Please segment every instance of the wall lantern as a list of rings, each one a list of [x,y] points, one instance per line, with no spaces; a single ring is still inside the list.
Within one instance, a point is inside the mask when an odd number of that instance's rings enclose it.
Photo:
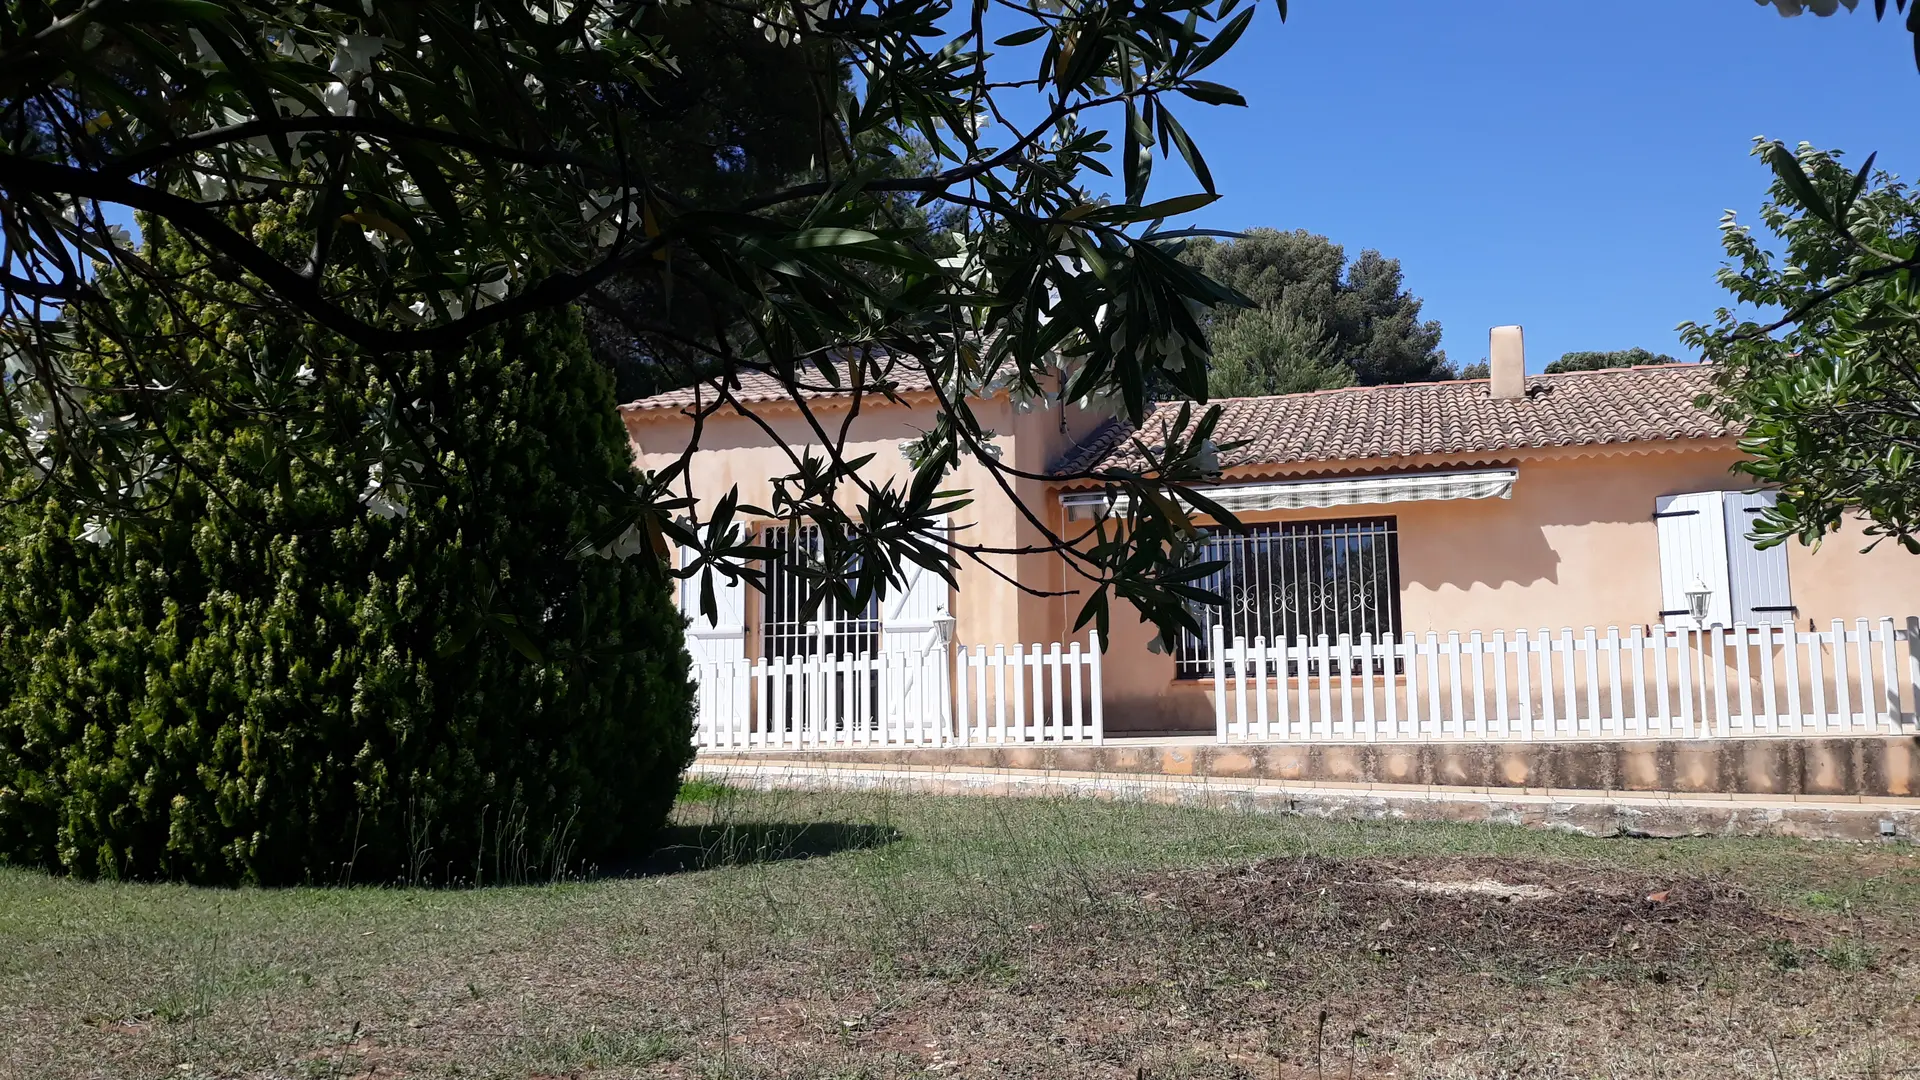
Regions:
[[[1713,591],[1697,577],[1691,587],[1686,590],[1686,594],[1690,613],[1697,626],[1704,626]]]

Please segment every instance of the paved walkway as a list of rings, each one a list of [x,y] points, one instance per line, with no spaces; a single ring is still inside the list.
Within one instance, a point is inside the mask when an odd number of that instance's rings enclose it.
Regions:
[[[750,758],[702,754],[691,774],[749,788],[888,790],[938,794],[1121,799],[1241,811],[1298,814],[1344,820],[1392,819],[1492,823],[1563,829],[1596,836],[1772,835],[1855,841],[1920,840],[1920,800],[1856,797],[1697,795],[1662,792],[1611,792],[1231,779],[1132,773],[1104,773],[933,765],[888,765],[755,756]]]

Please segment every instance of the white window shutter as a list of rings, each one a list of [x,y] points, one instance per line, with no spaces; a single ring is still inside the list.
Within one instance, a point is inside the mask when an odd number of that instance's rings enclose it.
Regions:
[[[691,621],[699,618],[698,587],[697,578],[681,578],[679,582],[678,605],[683,615]],[[695,558],[694,549],[681,544],[677,549],[677,567],[686,568]]]
[[[950,606],[948,584],[941,576],[916,564],[905,567],[906,581],[905,587],[889,595],[883,603],[881,615],[883,650],[897,652],[920,652],[928,634],[932,633],[936,619],[948,614]],[[935,530],[944,539],[948,529],[946,517],[939,517]]]
[[[1673,628],[1693,628],[1687,592],[1700,582],[1711,592],[1704,625],[1731,625],[1732,615],[1723,493],[1718,491],[1661,496],[1656,501],[1655,513],[1660,559],[1661,589],[1661,623]]]
[[[903,724],[910,734],[933,726],[945,733],[952,703],[948,691],[949,658],[947,644],[939,638],[940,620],[950,614],[949,584],[938,574],[914,564],[907,566],[905,587],[886,597],[881,609],[881,647],[884,652],[907,654],[900,679],[885,691],[885,709],[890,719]],[[949,534],[947,519],[937,518],[936,533],[943,538]]]
[[[681,610],[689,619],[689,637],[698,636],[704,640],[735,642],[735,646],[728,655],[711,657],[717,660],[744,657],[745,590],[739,580],[731,580],[717,572],[713,572],[715,604],[714,618],[710,621],[700,612],[701,575],[697,574],[680,581]],[[681,546],[678,553],[683,567],[695,557],[693,549]],[[703,658],[696,649],[695,660]]]
[[[744,590],[741,583],[714,572],[715,617],[711,622],[700,612],[701,574],[680,581],[680,609],[689,621],[684,635],[697,685],[696,705],[697,741],[704,746],[728,743],[746,728],[749,684],[745,669]],[[683,568],[696,556],[693,550],[682,545],[677,555]]]
[[[1777,492],[1726,492],[1723,501],[1732,613],[1735,622],[1752,625],[1774,624],[1791,625],[1794,621],[1794,610],[1788,576],[1788,560],[1785,544],[1758,550],[1748,538],[1758,514],[1777,503]]]

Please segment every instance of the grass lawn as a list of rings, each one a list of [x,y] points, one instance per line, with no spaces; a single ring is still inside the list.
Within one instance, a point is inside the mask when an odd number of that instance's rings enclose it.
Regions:
[[[1912,849],[1746,840],[1599,840],[1507,828],[1388,823],[1348,824],[1134,804],[856,793],[743,793],[701,784],[680,804],[672,846],[640,873],[550,885],[462,890],[378,888],[227,891],[75,882],[0,870],[0,1074],[9,1077],[862,1077],[866,1076],[1065,1077],[1850,1077],[1920,1076],[1920,864]]]

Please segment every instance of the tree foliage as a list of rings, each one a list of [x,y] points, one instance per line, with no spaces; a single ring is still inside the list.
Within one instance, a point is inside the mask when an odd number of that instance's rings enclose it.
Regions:
[[[1780,490],[1778,505],[1758,520],[1755,534],[1776,544],[1790,537],[1814,544],[1856,512],[1868,519],[1867,534],[1920,551],[1920,292],[1913,274],[1920,264],[1920,197],[1890,174],[1875,170],[1873,156],[1851,170],[1836,152],[1759,140],[1755,152],[1775,174],[1759,219],[1780,245],[1778,253],[1730,212],[1722,222],[1723,242],[1731,263],[1718,275],[1739,306],[1720,309],[1709,324],[1684,323],[1681,338],[1715,362],[1721,409],[1745,425],[1741,471]],[[1755,309],[1784,313],[1762,324],[1752,313]]]
[[[814,179],[819,134],[831,103],[816,93],[815,75],[835,67],[831,55],[770,40],[748,13],[711,3],[662,8],[657,17],[662,35],[672,42],[677,70],[657,71],[633,112],[648,134],[646,168],[654,182],[696,202],[712,204],[744,199],[772,187]],[[616,372],[616,399],[624,403],[686,382],[689,371],[707,367],[700,354],[679,348],[661,335],[638,332],[621,319],[623,313],[647,312],[682,336],[702,337],[714,314],[703,305],[670,302],[667,277],[644,266],[614,276],[593,293],[583,312],[595,353]]]
[[[1599,351],[1575,351],[1563,353],[1559,359],[1548,364],[1543,371],[1547,374],[1677,363],[1675,358],[1666,354],[1656,354],[1638,346],[1623,350]]]
[[[616,521],[592,542],[661,559],[678,543],[701,553],[677,574],[754,576],[744,516],[816,522],[831,539],[816,582],[856,605],[902,580],[908,562],[951,576],[953,558],[984,556],[965,541],[933,543],[934,519],[961,499],[942,480],[964,454],[1010,482],[1019,470],[992,459],[970,403],[1002,387],[1026,399],[1051,395],[1144,418],[1150,386],[1203,401],[1208,357],[1202,313],[1236,297],[1174,257],[1180,234],[1159,225],[1214,200],[1213,178],[1180,117],[1199,107],[1244,104],[1238,93],[1205,77],[1256,14],[1244,0],[1068,0],[1036,6],[1013,0],[755,0],[687,5],[659,0],[524,0],[292,5],[244,0],[145,5],[39,0],[9,6],[1,27],[0,197],[5,199],[4,334],[14,370],[4,420],[15,471],[44,456],[72,497],[113,519],[151,511],[171,495],[140,479],[143,463],[172,455],[162,434],[206,397],[204,388],[143,367],[137,375],[155,390],[130,417],[102,414],[71,383],[76,341],[101,333],[143,358],[146,351],[98,299],[89,263],[146,275],[141,257],[106,221],[111,204],[154,214],[190,240],[201,267],[247,286],[259,307],[336,334],[398,387],[418,351],[456,346],[481,330],[577,301],[614,320],[648,357],[681,364],[683,379],[719,373],[711,409],[733,407],[730,378],[745,370],[773,373],[806,416],[808,388],[850,386],[885,395],[906,364],[930,380],[943,400],[922,470],[908,482],[869,483],[830,433],[796,448],[768,506],[685,499],[678,465],[605,502]],[[1110,470],[1098,479],[1134,493],[1122,541],[1080,544],[1035,525],[1088,587],[1081,618],[1104,624],[1114,594],[1168,627],[1189,625],[1184,553],[1197,533],[1173,487],[1206,475],[1205,410],[1195,410],[1146,473]],[[792,176],[785,153],[756,155],[730,104],[703,115],[692,104],[713,79],[759,74],[696,69],[746,30],[793,54],[764,112],[810,111],[808,168]],[[226,223],[235,207],[299,207],[310,245],[276,253]],[[412,413],[402,392],[386,422],[395,457],[423,460],[438,420]],[[274,415],[284,383],[265,374],[223,388],[220,405],[248,418]],[[1193,193],[1149,201],[1149,183],[1174,184],[1154,162],[1178,158]],[[1385,266],[1359,273],[1358,293],[1398,289]],[[1088,189],[1087,174],[1116,175],[1118,203]]]
[[[149,474],[164,495],[153,513],[110,521],[41,476],[16,477],[0,528],[0,859],[88,875],[260,883],[522,878],[635,851],[662,823],[691,754],[691,692],[680,622],[663,578],[648,563],[576,557],[577,538],[603,523],[597,492],[636,484],[604,371],[588,354],[577,316],[563,309],[499,322],[461,347],[389,359],[398,379],[324,331],[256,309],[245,286],[214,279],[189,241],[150,221],[142,259],[178,286],[168,303],[143,276],[111,272],[94,284],[143,355],[106,336],[83,336],[71,375],[99,409],[136,412],[150,364],[195,382],[203,398],[168,417],[172,454]],[[382,456],[380,436],[402,399],[412,415],[435,416],[433,451],[409,467]],[[269,418],[237,426],[218,397],[231,386],[247,394],[266,371],[283,394]],[[292,221],[236,214],[235,223],[270,250],[305,240]]]
[[[1243,294],[1255,306],[1250,311],[1228,306],[1214,310],[1208,322],[1216,358],[1211,393],[1230,396],[1255,387],[1261,393],[1447,379],[1456,376],[1440,347],[1441,324],[1419,318],[1422,302],[1405,288],[1399,262],[1367,249],[1349,264],[1342,247],[1315,233],[1256,228],[1231,241],[1194,240],[1182,256],[1189,264]]]
[[[1337,342],[1320,320],[1281,305],[1254,308],[1233,319],[1220,320],[1212,334],[1214,364],[1209,376],[1209,392],[1216,397],[1262,396],[1303,392],[1354,385],[1354,371],[1337,357]]]
[[[1809,10],[1822,17],[1833,16],[1843,3],[1849,13],[1858,9],[1859,0],[1755,0],[1762,6],[1772,5],[1782,17],[1795,17]],[[1895,13],[1906,13],[1905,28],[1913,37],[1916,67],[1920,67],[1920,5],[1911,12],[1906,12],[1906,0],[1891,0]],[[1889,6],[1889,0],[1872,0],[1876,19],[1884,22]]]

